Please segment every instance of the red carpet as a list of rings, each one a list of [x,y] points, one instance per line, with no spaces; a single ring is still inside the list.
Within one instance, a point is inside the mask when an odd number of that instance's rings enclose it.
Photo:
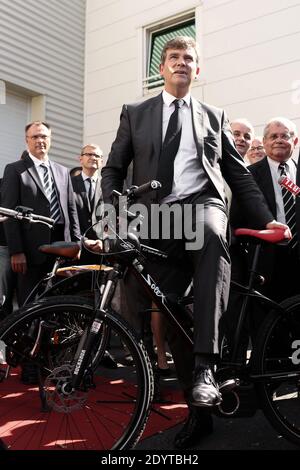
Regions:
[[[163,403],[154,403],[152,406],[152,411],[143,434],[142,439],[146,438],[175,426],[185,420],[187,413],[187,406],[180,391],[163,388],[162,391]]]
[[[61,448],[84,450],[88,449],[110,448],[109,438],[115,439],[121,426],[125,427],[130,415],[131,404],[124,400],[125,395],[129,397],[134,395],[131,384],[117,381],[102,380],[101,387],[89,391],[92,396],[89,406],[84,407],[84,411],[80,409],[68,415],[61,413],[46,413],[40,411],[40,400],[37,386],[25,386],[20,382],[18,373],[13,370],[10,379],[0,383],[0,436],[12,450],[35,449],[49,450]],[[168,389],[164,383],[162,391],[163,402],[153,404],[151,413],[145,430],[142,439],[146,438],[176,425],[185,419],[187,412],[187,408],[179,391]],[[101,388],[101,397],[98,389]]]

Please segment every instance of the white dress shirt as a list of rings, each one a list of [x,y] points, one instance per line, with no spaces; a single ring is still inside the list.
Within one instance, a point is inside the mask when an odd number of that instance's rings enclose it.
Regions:
[[[180,144],[174,163],[174,171],[172,192],[164,198],[162,202],[170,202],[183,199],[192,194],[199,192],[207,182],[207,177],[202,167],[197,151],[193,133],[193,129],[191,107],[191,96],[189,92],[181,101],[183,102],[180,107],[179,112],[181,113],[182,129]],[[162,94],[163,102],[163,121],[162,138],[164,140],[170,117],[175,108],[173,102],[176,98],[164,90]]]

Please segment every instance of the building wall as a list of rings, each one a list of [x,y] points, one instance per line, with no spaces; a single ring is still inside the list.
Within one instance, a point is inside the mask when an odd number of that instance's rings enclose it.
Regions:
[[[55,160],[71,167],[76,165],[75,159],[82,145],[83,122],[84,84],[85,20],[85,0],[12,0],[0,0],[0,81],[4,82],[7,90],[30,97],[30,119],[44,119],[51,124],[53,131],[51,157]],[[18,155],[11,155],[11,161],[18,159]],[[2,115],[5,111],[5,104],[1,104]]]
[[[87,0],[86,72],[85,107],[85,125],[84,140],[98,142],[107,156],[118,126],[121,107],[123,103],[145,99],[141,88],[143,55],[145,51],[143,28],[173,16],[194,8],[196,13],[197,38],[200,43],[202,55],[201,72],[200,80],[194,84],[193,95],[207,102],[225,108],[230,118],[246,117],[254,124],[257,134],[261,133],[265,122],[272,117],[282,115],[294,120],[300,133],[300,21],[300,0],[251,0],[204,0],[133,0],[129,2],[125,0]]]

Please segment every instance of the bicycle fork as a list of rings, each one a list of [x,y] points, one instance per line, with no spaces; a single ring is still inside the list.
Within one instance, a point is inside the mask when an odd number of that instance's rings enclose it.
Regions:
[[[101,328],[103,321],[103,315],[105,318],[105,311],[113,296],[117,281],[120,275],[119,270],[114,269],[109,273],[102,297],[98,291],[95,292],[95,316],[91,325],[87,329],[80,342],[75,357],[77,358],[73,374],[71,385],[71,389],[75,390],[79,388],[85,373],[91,361],[91,357],[94,345],[97,343],[98,338],[101,333]],[[97,303],[97,297],[100,297]],[[96,305],[100,302],[99,307]]]

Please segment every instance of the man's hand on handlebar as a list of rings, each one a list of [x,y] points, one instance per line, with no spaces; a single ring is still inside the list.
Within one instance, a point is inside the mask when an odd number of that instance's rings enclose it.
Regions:
[[[274,220],[270,222],[266,225],[267,230],[268,229],[281,229],[286,231],[286,238],[292,238],[292,235],[290,230],[288,226],[285,224],[278,222],[275,220]]]
[[[26,257],[24,253],[18,253],[11,256],[11,265],[13,272],[19,273],[22,274],[26,274],[27,270],[27,262]]]
[[[103,248],[103,244],[101,240],[98,239],[98,240],[87,239],[83,241],[85,247],[89,250],[95,253],[99,253],[102,252]]]

